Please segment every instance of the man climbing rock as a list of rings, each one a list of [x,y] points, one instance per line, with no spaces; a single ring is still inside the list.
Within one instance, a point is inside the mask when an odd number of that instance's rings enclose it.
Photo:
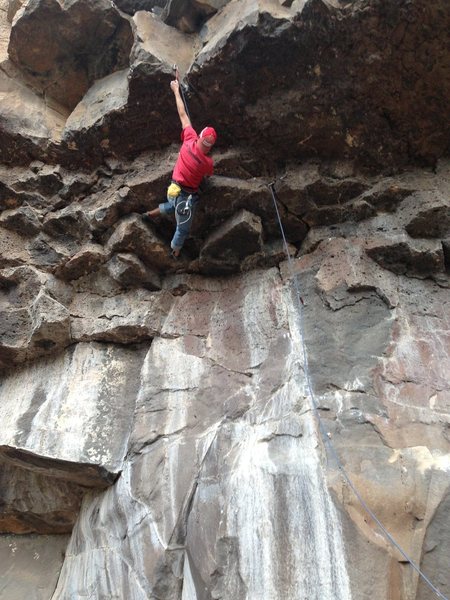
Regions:
[[[208,156],[217,138],[215,130],[211,127],[204,128],[198,136],[192,125],[184,105],[180,92],[178,80],[173,80],[170,85],[175,97],[176,105],[182,127],[181,138],[183,142],[172,175],[172,181],[167,191],[167,201],[147,213],[148,217],[152,219],[161,214],[166,216],[175,213],[177,225],[175,233],[171,242],[172,256],[177,259],[182,247],[189,233],[193,218],[195,205],[198,201],[198,188],[204,176],[213,175],[213,160]]]

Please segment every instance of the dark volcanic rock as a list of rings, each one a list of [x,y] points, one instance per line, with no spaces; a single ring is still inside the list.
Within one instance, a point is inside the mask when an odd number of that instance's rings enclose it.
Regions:
[[[18,191],[31,191],[38,192],[42,195],[51,195],[59,193],[64,186],[63,179],[63,171],[59,165],[48,165],[40,164],[36,161],[30,165],[30,172],[26,172],[23,176],[19,178],[15,186]]]
[[[450,238],[445,240],[444,240],[442,244],[443,246],[444,257],[446,270],[450,272]]]
[[[426,277],[430,275],[444,270],[444,258],[441,242],[424,240],[418,241],[406,237],[399,239],[387,239],[383,241],[378,241],[374,240],[368,243],[367,254],[379,264],[385,268],[391,270],[395,273],[400,274],[410,274]]]
[[[342,3],[313,0],[282,4],[277,0],[242,0],[238,2],[191,2],[188,9],[206,15],[218,9],[198,34],[187,35],[165,24],[152,13],[141,9],[134,15],[132,25],[135,41],[131,55],[131,24],[104,0],[92,4],[79,0],[63,11],[56,0],[35,0],[28,4],[12,29],[11,53],[15,61],[24,66],[35,85],[46,88],[45,100],[33,95],[10,70],[2,76],[7,93],[0,110],[6,121],[0,147],[2,159],[26,161],[26,156],[56,156],[67,164],[99,164],[109,155],[134,157],[146,149],[159,148],[178,138],[178,120],[169,86],[173,62],[178,64],[181,77],[188,80],[188,102],[194,124],[200,129],[210,121],[217,126],[222,146],[245,146],[262,160],[261,171],[292,159],[351,158],[370,171],[387,170],[416,161],[432,165],[448,151],[450,112],[448,101],[450,86],[448,52],[440,41],[446,38],[450,21],[450,7],[442,0],[401,0],[387,7],[376,1]],[[46,98],[57,95],[72,108],[86,94],[63,128],[68,115],[61,106],[50,106]],[[181,16],[176,0],[166,5],[170,14]],[[53,20],[52,28],[34,25],[44,20],[44,13]],[[25,36],[47,51],[34,53]],[[65,81],[70,99],[61,89]],[[60,70],[60,83],[55,79]]]
[[[140,258],[144,264],[150,267],[159,269],[173,266],[164,241],[155,232],[152,226],[144,224],[140,216],[136,215],[130,215],[121,221],[108,241],[107,246],[108,251],[113,252],[132,252]]]
[[[65,280],[72,280],[77,279],[82,276],[97,269],[102,264],[107,260],[108,256],[103,247],[97,244],[86,244],[80,251],[71,257],[64,263],[55,269],[55,274]]]
[[[27,236],[32,236],[39,232],[42,226],[39,218],[37,212],[28,206],[23,206],[19,208],[10,210],[4,210],[0,216],[0,224],[4,227],[13,230],[22,235]]]
[[[408,204],[409,214],[405,215],[405,228],[408,234],[415,238],[447,238],[450,234],[450,196],[435,191],[414,194]]]
[[[199,30],[204,21],[226,5],[231,0],[194,0],[190,2],[183,0],[167,0],[165,8],[161,14],[161,18],[169,25],[176,27],[180,30],[186,32],[194,32]]]
[[[87,241],[90,235],[90,227],[82,209],[76,205],[72,205],[59,211],[51,213],[44,219],[43,226],[44,231],[49,235],[53,237],[75,239],[82,243]]]
[[[194,36],[186,35],[164,24],[152,14],[147,12],[137,12],[133,19],[136,41],[130,59],[132,68],[120,71],[96,81],[72,113],[66,124],[64,135],[65,142],[79,149],[92,159],[100,162],[102,155],[115,155],[133,158],[145,150],[165,147],[168,143],[179,140],[179,122],[172,93],[168,85],[173,77],[172,67],[175,62],[183,76],[194,60],[194,52],[198,42]]]
[[[16,208],[20,206],[26,202],[33,203],[34,197],[33,195],[17,191],[8,185],[0,181],[0,210]]]
[[[448,148],[450,110],[447,100],[450,83],[448,72],[449,57],[440,40],[445,39],[450,21],[450,6],[442,1],[406,0],[387,6],[378,2],[354,2],[341,5],[315,0],[300,5],[297,15],[276,3],[245,1],[232,3],[207,23],[206,44],[198,55],[192,73],[192,84],[198,92],[192,105],[193,114],[200,121],[206,107],[213,107],[209,114],[217,117],[229,143],[250,142],[254,148],[279,157],[354,157],[368,167],[404,164],[415,157],[433,164]]]
[[[45,90],[45,94],[71,109],[77,104],[89,87],[94,81],[128,65],[129,55],[133,41],[130,25],[107,0],[88,1],[84,0],[76,0],[62,5],[56,0],[33,0],[28,2],[13,26],[8,50],[11,58],[26,74],[39,90]]]
[[[154,8],[160,8],[164,7],[168,0],[115,0],[115,5],[121,10],[133,16],[137,11],[150,11]]]
[[[200,270],[206,273],[239,271],[244,265],[246,258],[256,254],[262,254],[262,230],[261,219],[255,215],[243,209],[223,224],[207,238],[200,254]]]
[[[75,241],[68,246],[60,243],[44,233],[41,233],[29,243],[27,249],[31,258],[30,262],[34,265],[48,271],[52,270],[62,263],[68,260],[77,250],[77,243]]]
[[[135,256],[131,254],[122,254],[113,255],[113,257],[108,264],[108,268],[110,275],[124,287],[144,287],[151,290],[157,290],[161,289],[161,283],[160,276],[153,270],[148,267],[140,260]]]

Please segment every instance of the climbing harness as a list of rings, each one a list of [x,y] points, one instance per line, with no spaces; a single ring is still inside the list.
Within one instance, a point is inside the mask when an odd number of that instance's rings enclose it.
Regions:
[[[178,225],[183,225],[191,219],[192,213],[192,193],[187,197],[182,196],[184,195],[179,196],[175,204],[176,208],[176,212],[179,217],[185,217],[184,221],[178,223]]]
[[[298,313],[299,319],[299,330],[304,360],[304,370],[307,388],[311,402],[312,411],[316,418],[318,426],[324,445],[328,448],[336,463],[338,468],[346,482],[352,490],[364,510],[377,526],[381,532],[391,545],[395,547],[403,557],[435,594],[443,600],[449,600],[430,580],[421,570],[419,566],[413,561],[396,541],[371,509],[367,504],[353,483],[345,469],[322,421],[319,410],[319,406],[315,397],[311,381],[308,362],[307,350],[305,340],[303,320],[303,302],[298,281],[298,275],[294,272],[292,259],[289,250],[277,202],[278,200],[275,190],[275,180],[267,185],[271,192],[274,205],[283,241],[284,250],[287,257],[291,278],[294,284],[299,309]]]

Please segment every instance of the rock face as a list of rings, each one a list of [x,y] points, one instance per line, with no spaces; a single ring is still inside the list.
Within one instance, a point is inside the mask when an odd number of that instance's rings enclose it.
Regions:
[[[111,3],[104,0],[97,0],[90,2],[80,0],[61,3],[56,0],[32,0],[24,5],[20,13],[16,14],[12,28],[8,51],[11,59],[33,82],[36,87],[61,104],[71,109],[79,102],[93,82],[127,65],[132,43],[132,35],[130,25],[126,19],[122,19]]]
[[[75,545],[68,548],[70,557],[62,572],[55,597],[82,596],[95,586],[100,596],[113,594],[113,587],[100,571],[127,578],[126,564],[133,564],[134,577],[131,586],[122,591],[123,597],[182,597],[190,584],[195,595],[231,597],[245,593],[257,598],[262,592],[294,599],[294,588],[303,577],[301,568],[308,546],[314,549],[309,560],[326,560],[327,565],[308,586],[320,588],[327,597],[350,598],[349,583],[344,564],[337,559],[343,547],[335,511],[323,479],[311,415],[305,408],[301,380],[289,382],[289,373],[295,360],[282,284],[277,270],[271,270],[233,281],[232,289],[218,281],[213,288],[190,291],[176,301],[163,329],[164,337],[154,342],[144,362],[131,445],[133,457],[113,490],[102,498],[86,496]],[[263,549],[253,542],[255,523],[260,522],[270,540],[268,562],[261,562]],[[96,535],[83,536],[83,518],[89,519],[92,528],[116,547],[116,557],[95,548],[104,545]],[[283,522],[270,518],[271,509],[292,516],[295,527],[282,536]],[[297,503],[302,494],[307,504],[320,503],[307,512]],[[329,528],[320,516],[323,509],[334,525]],[[233,320],[214,318],[218,313],[235,315]],[[103,514],[109,525],[96,519],[95,514]],[[172,368],[168,371],[165,356],[171,356]],[[289,578],[290,571],[299,573],[295,580]],[[166,506],[161,505],[160,496],[167,498]]]
[[[448,150],[449,126],[449,60],[445,45],[450,9],[443,0],[402,0],[386,8],[384,2],[330,2],[322,0],[283,2],[276,0],[171,0],[156,2],[66,2],[36,0],[24,4],[14,17],[9,45],[10,58],[1,73],[6,97],[1,108],[4,143],[0,157],[5,161],[19,160],[25,164],[27,156],[54,158],[67,164],[98,165],[110,154],[134,157],[146,149],[163,149],[176,134],[176,116],[168,87],[173,63],[177,63],[188,86],[193,118],[201,129],[206,121],[218,120],[222,143],[244,145],[267,164],[316,156],[337,159],[348,157],[372,172],[416,162],[433,166]],[[5,14],[5,38],[10,25]],[[56,36],[49,23],[58,24]],[[160,119],[159,105],[167,107]]]
[[[0,600],[77,600],[81,598],[135,600],[427,600],[436,594],[407,561],[414,561],[445,598],[449,597],[450,497],[450,254],[449,57],[446,46],[450,22],[450,8],[444,0],[355,1],[321,0],[29,0],[0,2],[0,317]],[[169,85],[176,62],[194,126],[214,125],[218,132],[214,175],[204,182],[189,238],[178,261],[168,253],[175,220],[143,218],[163,200],[179,147],[179,122]],[[376,526],[375,514],[395,543]]]
[[[0,552],[2,568],[2,595],[13,600],[20,600],[26,597],[34,597],[40,600],[50,598],[57,582],[58,573],[61,567],[67,542],[67,535],[50,536],[46,535],[12,536],[7,535],[0,538]]]

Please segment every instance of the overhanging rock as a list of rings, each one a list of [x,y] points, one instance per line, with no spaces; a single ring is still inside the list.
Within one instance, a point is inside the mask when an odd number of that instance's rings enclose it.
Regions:
[[[192,64],[199,43],[197,36],[186,35],[166,25],[149,12],[138,11],[131,21],[135,41],[130,57],[130,67],[97,79],[77,105],[67,121],[64,131],[64,141],[99,161],[102,154],[136,156],[139,152],[152,148],[160,148],[169,142],[179,139],[178,119],[169,85],[173,75],[172,67],[176,62],[182,78]],[[159,106],[167,106],[167,114],[163,119],[159,111]]]
[[[9,54],[14,63],[22,69],[39,91],[45,90],[45,94],[70,109],[74,107],[94,81],[128,65],[133,38],[129,22],[121,16],[112,3],[107,0],[98,0],[94,2],[83,0],[73,0],[62,4],[56,0],[31,0],[25,4],[21,12],[17,14],[12,29],[9,46]]]
[[[195,0],[186,4],[185,0],[166,0],[166,5],[161,14],[161,18],[168,24],[186,32],[193,32],[198,31],[204,21],[226,5],[231,0]]]
[[[79,511],[82,498],[86,489],[74,483],[36,473],[29,469],[16,467],[0,461],[0,534],[13,533],[22,535],[28,533],[51,534],[55,533],[59,534],[71,532]]]

